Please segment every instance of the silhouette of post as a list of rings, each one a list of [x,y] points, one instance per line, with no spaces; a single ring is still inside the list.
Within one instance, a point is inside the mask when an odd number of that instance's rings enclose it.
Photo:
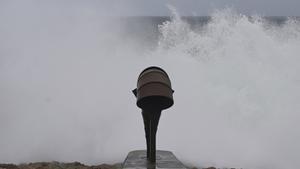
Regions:
[[[152,163],[156,163],[156,138],[157,128],[161,114],[161,111],[168,108],[172,106],[174,102],[173,99],[173,92],[170,80],[166,72],[162,69],[158,67],[149,67],[143,70],[138,77],[137,88],[133,90],[133,92],[137,99],[137,106],[142,109],[142,114],[144,123],[145,133],[147,148],[147,160]]]

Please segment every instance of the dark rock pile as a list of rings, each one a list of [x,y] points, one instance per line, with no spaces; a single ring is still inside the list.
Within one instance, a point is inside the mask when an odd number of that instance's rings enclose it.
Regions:
[[[0,169],[119,169],[121,168],[121,164],[116,164],[112,165],[104,164],[91,166],[87,166],[78,162],[68,163],[50,162],[37,162],[37,163],[19,164],[20,165],[10,164],[0,164]]]
[[[122,169],[122,164],[120,163],[115,164],[111,165],[105,164],[89,166],[83,164],[78,162],[67,163],[53,162],[37,162],[35,163],[21,164],[17,165],[13,164],[0,164],[0,169]],[[200,168],[203,169],[218,169],[214,167],[209,167],[207,168]],[[193,167],[187,167],[187,169],[197,169],[199,168]],[[225,168],[228,169],[235,169],[233,168]]]

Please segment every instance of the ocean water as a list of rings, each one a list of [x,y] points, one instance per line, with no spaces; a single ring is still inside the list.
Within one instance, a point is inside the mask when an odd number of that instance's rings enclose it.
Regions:
[[[158,26],[153,40],[156,45],[150,53],[151,61],[155,60],[153,65],[160,64],[168,68],[174,78],[175,100],[176,107],[172,110],[178,112],[176,120],[166,120],[174,126],[168,126],[162,122],[162,126],[168,128],[164,135],[172,134],[173,138],[161,141],[166,145],[170,143],[178,142],[182,144],[169,148],[175,150],[185,162],[192,164],[214,165],[222,167],[229,166],[247,168],[286,168],[300,166],[296,159],[300,154],[300,147],[297,143],[300,138],[298,121],[299,117],[299,103],[297,99],[300,93],[299,82],[300,25],[299,17],[274,17],[246,16],[230,10],[216,11],[211,17],[180,17],[175,11],[171,18],[149,18]]]
[[[1,16],[4,25],[0,28],[0,45],[1,58],[0,67],[0,162],[11,162],[15,163],[41,161],[78,161],[90,164],[122,162],[130,150],[145,149],[145,144],[142,117],[135,103],[135,99],[131,91],[135,87],[138,75],[145,67],[154,65],[160,66],[168,72],[174,89],[174,107],[162,112],[157,137],[157,149],[172,151],[185,165],[201,167],[207,166],[268,169],[299,168],[300,143],[300,101],[300,23],[298,17],[276,17],[246,16],[229,9],[217,10],[208,17],[182,17],[173,9],[171,17],[142,17],[102,18],[92,14],[82,15],[50,15],[46,12],[35,11],[17,16],[7,11],[5,18]]]

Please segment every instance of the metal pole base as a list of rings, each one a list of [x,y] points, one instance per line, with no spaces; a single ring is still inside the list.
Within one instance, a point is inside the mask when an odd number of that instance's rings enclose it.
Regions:
[[[161,110],[147,110],[149,111],[143,110],[142,113],[144,124],[145,132],[147,147],[147,158],[149,162],[154,163],[156,162],[156,135],[159,121],[161,114]]]
[[[137,150],[135,151],[131,151],[126,158],[122,166],[123,169],[187,169],[175,156],[172,152],[168,151],[164,151],[158,150],[156,152],[156,163],[152,163],[147,160],[147,152],[144,150]]]

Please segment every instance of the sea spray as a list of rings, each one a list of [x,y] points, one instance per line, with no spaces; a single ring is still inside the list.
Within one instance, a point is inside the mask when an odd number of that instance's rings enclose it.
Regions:
[[[24,2],[24,5],[12,4],[2,11],[0,33],[0,94],[0,162],[13,163],[43,161],[78,161],[89,164],[122,162],[130,150],[145,149],[144,132],[140,110],[136,108],[135,99],[131,91],[135,86],[138,73],[146,67],[153,65],[162,66],[170,76],[174,90],[174,107],[162,113],[159,126],[157,144],[158,149],[171,150],[183,163],[198,166],[215,166],[274,169],[279,168],[299,168],[299,100],[299,78],[300,28],[298,19],[291,18],[278,25],[271,22],[263,17],[248,17],[228,9],[216,11],[205,24],[194,25],[174,14],[172,20],[159,25],[160,34],[146,34],[152,22],[145,24],[137,23],[138,29],[129,30],[120,23],[120,19],[104,18],[97,12],[102,10],[91,7],[83,10],[81,5],[69,9]],[[158,36],[156,49],[143,40],[157,40],[146,36]],[[122,22],[128,21],[123,18]]]
[[[164,133],[161,132],[159,137],[168,137],[173,139],[162,140],[164,147],[169,147],[179,153],[181,158],[191,163],[206,166],[210,165],[253,168],[293,168],[300,165],[296,158],[300,153],[300,146],[296,143],[300,141],[299,125],[298,121],[300,104],[298,100],[300,96],[299,65],[300,59],[299,55],[300,51],[300,25],[298,19],[288,18],[283,25],[271,24],[261,17],[249,17],[235,12],[230,9],[216,11],[207,24],[196,29],[191,29],[189,23],[180,18],[175,14],[173,20],[164,22],[159,28],[161,34],[157,50],[152,55],[159,63],[167,67],[175,80],[174,84],[175,94],[175,106],[173,112],[165,115],[165,125],[162,121],[162,128],[166,128]],[[181,132],[172,133],[166,132],[173,130]],[[167,116],[174,116],[174,119]],[[172,129],[175,125],[177,129]]]

